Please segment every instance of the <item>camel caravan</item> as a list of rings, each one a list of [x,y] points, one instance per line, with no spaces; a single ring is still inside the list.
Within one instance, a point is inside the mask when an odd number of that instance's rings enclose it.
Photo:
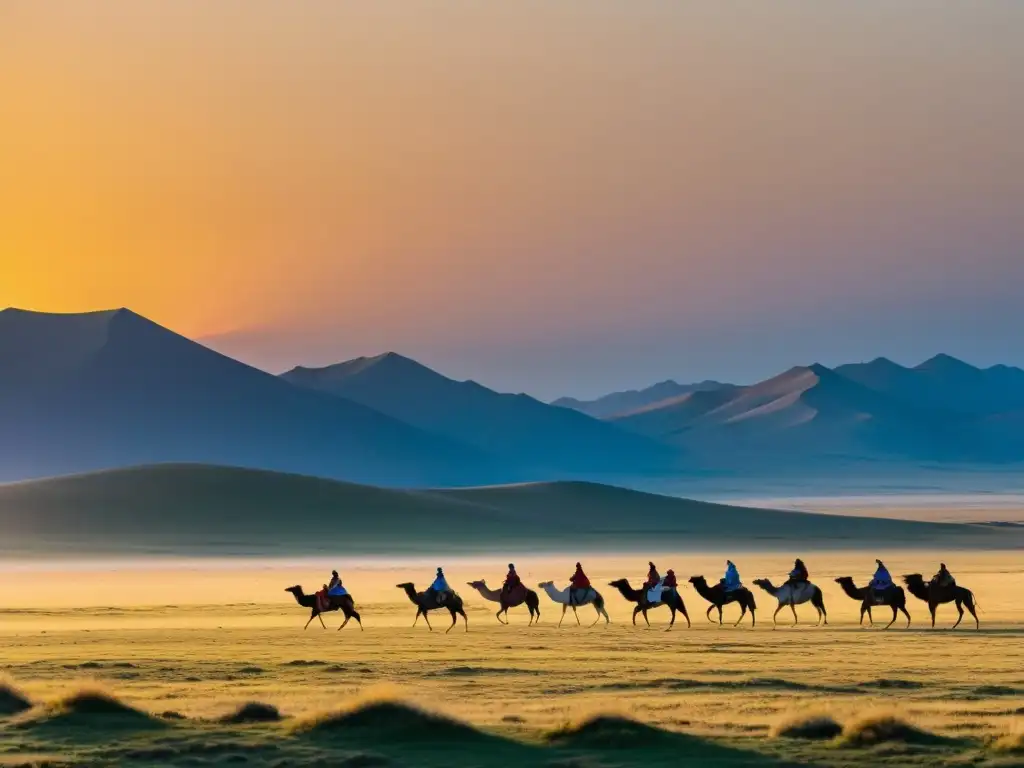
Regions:
[[[919,573],[902,577],[907,590],[895,583],[882,561],[876,559],[876,569],[870,583],[860,588],[849,575],[835,578],[845,594],[860,604],[860,625],[866,616],[873,626],[872,607],[891,607],[892,618],[884,629],[890,628],[902,612],[909,628],[912,619],[907,609],[906,591],[928,605],[934,629],[937,607],[952,602],[959,613],[954,629],[963,621],[965,606],[980,629],[974,592],[957,584],[944,563],[929,582]],[[650,629],[649,612],[666,605],[671,616],[666,632],[672,629],[680,612],[690,628],[691,623],[674,570],[669,569],[663,578],[652,561],[646,579],[638,589],[624,578],[608,582],[633,607],[632,622],[635,627],[638,613]],[[767,578],[754,579],[753,584],[776,599],[777,606],[771,618],[776,629],[778,613],[787,607],[792,611],[794,627],[799,624],[796,606],[810,603],[817,613],[817,626],[829,625],[822,590],[810,581],[807,567],[798,557],[785,581],[776,586]],[[756,602],[753,592],[742,584],[736,564],[727,560],[725,575],[713,585],[701,574],[688,579],[699,596],[709,603],[705,617],[713,623],[712,612],[717,610],[718,625],[723,623],[723,607],[735,603],[741,610],[734,626],[739,626],[749,611],[752,627],[756,626]],[[396,585],[417,609],[413,623],[414,628],[421,615],[430,631],[429,611],[446,609],[452,621],[445,633],[452,631],[461,615],[468,633],[468,619],[462,599],[449,585],[442,568],[438,567],[431,586],[419,593],[411,582]],[[525,585],[511,562],[501,589],[490,589],[484,579],[467,582],[482,598],[499,606],[495,616],[499,624],[508,625],[508,609],[525,605],[529,613],[529,627],[540,623],[540,601],[537,592]],[[603,599],[578,563],[566,587],[560,588],[550,580],[537,584],[552,602],[562,607],[558,628],[571,608],[578,625],[582,626],[577,609],[591,604],[597,615],[591,627],[603,618],[606,625],[611,622]],[[361,619],[352,596],[343,585],[337,571],[333,571],[330,583],[314,594],[306,594],[300,585],[287,588],[300,606],[311,609],[304,630],[316,618],[326,628],[321,614],[340,610],[346,619],[337,629],[342,629],[354,618],[362,631]]]

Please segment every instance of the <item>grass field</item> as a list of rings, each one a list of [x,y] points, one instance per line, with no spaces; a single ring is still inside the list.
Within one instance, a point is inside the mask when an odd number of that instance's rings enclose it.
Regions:
[[[975,590],[982,607],[982,629],[930,630],[925,605],[911,598],[912,629],[858,629],[857,608],[830,579],[848,573],[863,579],[874,560],[871,552],[805,555],[829,608],[830,627],[814,627],[809,606],[799,609],[806,624],[771,629],[772,597],[758,590],[758,628],[710,625],[704,617],[705,603],[686,584],[683,593],[694,627],[665,632],[666,609],[651,612],[653,630],[630,626],[628,604],[610,588],[604,589],[613,624],[580,628],[571,618],[558,630],[556,606],[541,594],[542,625],[528,629],[525,608],[512,609],[512,626],[498,626],[491,605],[464,586],[470,629],[442,633],[448,619],[435,614],[433,631],[410,627],[415,610],[392,585],[431,573],[427,563],[398,568],[368,562],[342,569],[367,626],[336,632],[337,613],[302,631],[307,614],[281,590],[294,582],[316,587],[325,569],[319,563],[236,563],[234,568],[193,562],[72,566],[72,572],[28,563],[6,570],[0,594],[0,663],[13,689],[0,694],[0,765],[222,765],[559,765],[563,766],[815,764],[1019,765],[1024,715],[1024,574],[1019,553],[946,553],[960,583]],[[632,558],[598,558],[586,564],[596,585],[624,575],[639,581],[645,563]],[[658,555],[659,566],[717,577],[721,558]],[[746,583],[761,575],[779,577],[788,563],[777,555],[748,555],[739,564]],[[528,583],[568,574],[570,561],[530,558],[517,564]],[[497,584],[501,565],[459,560],[447,568],[453,585],[486,575]],[[893,574],[932,569],[937,553],[886,554]],[[952,625],[955,609],[940,609],[940,627]],[[270,705],[230,716],[249,701]],[[14,690],[33,706],[18,713]],[[595,618],[591,607],[579,610],[585,626]],[[90,695],[98,689],[114,702]]]

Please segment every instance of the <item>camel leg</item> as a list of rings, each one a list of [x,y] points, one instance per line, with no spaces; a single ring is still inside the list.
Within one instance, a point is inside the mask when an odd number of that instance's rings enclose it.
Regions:
[[[719,622],[718,622],[721,627],[722,623],[722,605],[721,607],[720,605],[716,607],[718,608]]]
[[[573,611],[579,627],[580,625],[581,627],[581,623],[579,619],[577,609],[575,605],[573,605]]]
[[[346,617],[343,623],[338,627],[338,631],[339,631],[345,627],[349,622],[351,617],[347,616]]]
[[[676,617],[676,610],[674,607],[670,607],[671,613],[671,617],[669,626],[665,631],[670,631],[674,624]]]
[[[937,605],[933,603],[929,603],[929,609],[931,617],[931,626],[934,630],[936,619]]]
[[[796,626],[798,623],[798,619],[797,614],[795,610],[795,604],[791,602],[790,603],[790,607],[794,617],[794,625]]]
[[[898,608],[906,615],[907,621],[907,628],[909,628],[911,623],[911,617],[909,613],[903,605]]]
[[[746,605],[741,605],[741,612],[740,616],[734,626],[738,626],[744,617],[747,611]],[[752,615],[753,618],[753,612]]]
[[[777,623],[776,619],[777,615],[782,609],[785,605],[780,603],[777,608],[773,614],[773,629],[777,628]]]
[[[422,613],[422,609],[420,608],[417,612],[416,616],[415,616],[413,625],[411,626],[415,627],[417,623],[419,617]]]
[[[496,613],[496,617],[500,624],[507,624],[507,621],[503,621],[501,618],[502,611],[500,608],[499,611]],[[453,617],[454,619],[454,615],[453,613]]]
[[[750,610],[752,621],[752,628],[756,627],[756,612],[755,608],[752,607]]]
[[[683,615],[687,622],[687,628],[691,628],[692,626],[691,622],[684,605],[680,609]]]
[[[641,610],[640,606],[636,606],[634,609],[632,616],[632,622],[635,627],[636,624],[636,617],[640,611]]]
[[[976,629],[980,629],[980,622],[977,615],[974,603],[969,596],[964,602],[968,610],[974,618],[976,622]]]
[[[716,607],[712,604],[713,605],[709,605],[708,610],[707,608],[706,616],[709,621],[709,622],[714,623],[713,619],[711,619],[710,614],[712,610]]]
[[[598,623],[601,617],[601,610],[595,605],[596,616],[594,622],[590,625],[589,626],[591,627]]]
[[[962,621],[964,615],[964,611],[960,601],[958,600],[955,604],[959,614],[958,618],[956,622],[951,629],[956,629]]]
[[[429,621],[428,615],[426,611],[423,611],[423,616],[429,630],[432,631],[432,626]]]
[[[323,629],[326,629],[326,626],[322,618],[322,614],[318,614],[317,616],[319,619]]]
[[[308,628],[308,626],[317,615],[318,614],[312,613],[309,619],[304,626],[304,630]]]
[[[359,613],[355,611],[353,611],[352,615],[356,620],[360,628],[360,631],[364,631],[363,627],[361,623],[361,617]]]
[[[884,629],[888,629],[895,621],[897,617],[897,607],[892,606],[892,619]]]
[[[559,627],[561,626],[565,616],[568,605],[563,605],[562,614],[557,626]]]
[[[468,618],[465,612],[461,609],[455,610],[449,609],[451,613],[452,619],[452,623],[446,631],[446,635],[456,625],[457,619],[457,615],[461,615],[465,621],[466,632],[468,632]]]

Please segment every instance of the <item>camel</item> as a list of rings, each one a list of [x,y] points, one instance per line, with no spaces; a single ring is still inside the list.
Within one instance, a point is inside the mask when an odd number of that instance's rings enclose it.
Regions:
[[[609,586],[615,587],[626,600],[637,604],[632,615],[633,624],[636,625],[636,615],[641,612],[649,629],[650,625],[647,615],[647,611],[667,604],[671,612],[670,624],[666,631],[671,630],[674,624],[677,612],[681,612],[686,619],[688,627],[692,626],[683,601],[677,589],[671,588],[664,590],[662,594],[663,601],[652,603],[648,601],[645,589],[636,590],[631,587],[627,579],[620,579],[609,583]]]
[[[799,587],[788,582],[777,588],[773,585],[769,579],[755,579],[753,583],[776,598],[779,604],[773,615],[773,627],[777,626],[776,619],[778,612],[787,605],[791,608],[794,618],[794,625],[798,624],[798,620],[795,605],[810,601],[817,611],[818,615],[818,625],[828,624],[827,615],[821,589],[809,582],[803,582]]]
[[[304,628],[308,628],[309,623],[315,618],[319,618],[321,625],[326,629],[321,613],[339,610],[343,612],[346,620],[338,627],[339,631],[346,626],[352,618],[356,620],[362,632],[361,616],[354,608],[354,601],[351,595],[347,595],[339,597],[335,596],[330,597],[329,607],[321,611],[315,594],[306,595],[301,586],[297,585],[284,590],[293,595],[300,606],[310,608],[312,613]]]
[[[499,622],[508,625],[507,612],[510,607],[515,607],[526,603],[530,614],[530,621],[528,626],[532,625],[535,618],[538,624],[540,619],[539,600],[537,593],[520,584],[507,593],[502,591],[489,589],[484,579],[472,582],[468,582],[468,586],[474,588],[483,598],[500,604],[500,610],[495,614]],[[503,613],[506,617],[504,622],[501,617]]]
[[[894,585],[882,594],[873,598],[873,593],[870,587],[858,588],[851,577],[846,576],[834,579],[847,595],[853,599],[861,602],[860,624],[862,624],[865,613],[868,615],[869,621],[872,625],[871,606],[876,605],[889,605],[892,609],[892,620],[886,625],[885,629],[891,628],[900,610],[907,618],[907,627],[909,628],[912,618],[906,608],[906,596],[902,587]]]
[[[539,588],[543,589],[552,601],[562,605],[562,615],[557,626],[560,627],[565,616],[567,608],[572,607],[579,626],[581,624],[576,610],[579,605],[593,604],[597,612],[597,616],[591,626],[597,623],[603,615],[607,624],[611,622],[606,610],[603,597],[592,587],[587,588],[587,593],[581,601],[575,602],[570,606],[569,593],[569,588],[561,590],[557,589],[550,580],[538,584]]]
[[[468,618],[463,608],[463,601],[457,594],[452,591],[448,593],[444,602],[438,603],[433,593],[421,592],[417,593],[414,584],[410,582],[405,582],[395,586],[404,590],[410,600],[418,609],[413,626],[417,623],[419,616],[423,616],[428,627],[432,631],[427,615],[429,611],[441,608],[445,608],[450,612],[452,623],[446,631],[446,635],[456,625],[457,615],[462,615],[468,633]]]
[[[931,627],[935,627],[937,605],[954,602],[959,614],[958,618],[952,629],[956,628],[962,621],[964,614],[964,604],[976,621],[976,629],[980,629],[980,623],[975,609],[976,601],[972,591],[961,586],[941,587],[926,582],[921,574],[910,574],[903,577],[904,581],[912,595],[928,604],[932,622]]]
[[[756,603],[753,593],[744,586],[734,590],[726,591],[720,583],[712,587],[708,583],[704,576],[693,576],[689,580],[699,594],[711,604],[706,613],[708,620],[714,622],[710,617],[711,611],[717,607],[719,618],[719,624],[722,625],[722,606],[735,602],[741,606],[741,614],[734,626],[738,626],[749,609],[752,621],[752,627],[756,625]]]

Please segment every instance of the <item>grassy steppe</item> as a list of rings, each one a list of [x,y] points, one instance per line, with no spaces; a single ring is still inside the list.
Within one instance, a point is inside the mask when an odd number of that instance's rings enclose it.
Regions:
[[[0,765],[283,765],[413,766],[841,765],[1018,766],[1024,699],[1024,613],[1017,598],[1024,586],[1018,554],[959,554],[957,576],[976,591],[983,606],[981,631],[926,629],[924,605],[912,602],[915,625],[909,630],[859,629],[855,603],[826,588],[831,625],[770,628],[767,594],[758,593],[760,626],[719,627],[703,620],[703,603],[687,588],[683,593],[695,623],[666,634],[664,611],[651,613],[654,630],[631,627],[626,603],[606,589],[613,624],[556,629],[557,612],[542,594],[542,625],[528,629],[522,609],[513,609],[511,627],[498,626],[491,606],[463,588],[470,615],[470,632],[411,629],[412,608],[391,585],[408,572],[367,568],[350,576],[367,629],[336,632],[339,616],[326,616],[328,629],[300,630],[305,612],[268,586],[261,602],[231,601],[249,596],[242,584],[259,566],[233,574],[237,587],[217,603],[204,603],[201,592],[172,606],[157,601],[164,592],[180,597],[172,571],[120,572],[122,581],[147,579],[154,604],[50,607],[40,604],[53,582],[28,578],[23,607],[0,612],[0,665],[31,710],[0,715]],[[743,560],[751,575],[777,568],[778,555]],[[590,568],[603,581],[625,565],[597,559]],[[911,553],[893,557],[892,569],[902,571],[921,556]],[[844,568],[870,555],[866,551],[837,558],[835,567]],[[534,578],[556,566],[525,563],[520,567]],[[460,582],[480,568],[464,564],[452,572]],[[941,627],[951,625],[954,613],[948,606],[940,615]],[[83,572],[81,592],[87,596],[91,575]]]

